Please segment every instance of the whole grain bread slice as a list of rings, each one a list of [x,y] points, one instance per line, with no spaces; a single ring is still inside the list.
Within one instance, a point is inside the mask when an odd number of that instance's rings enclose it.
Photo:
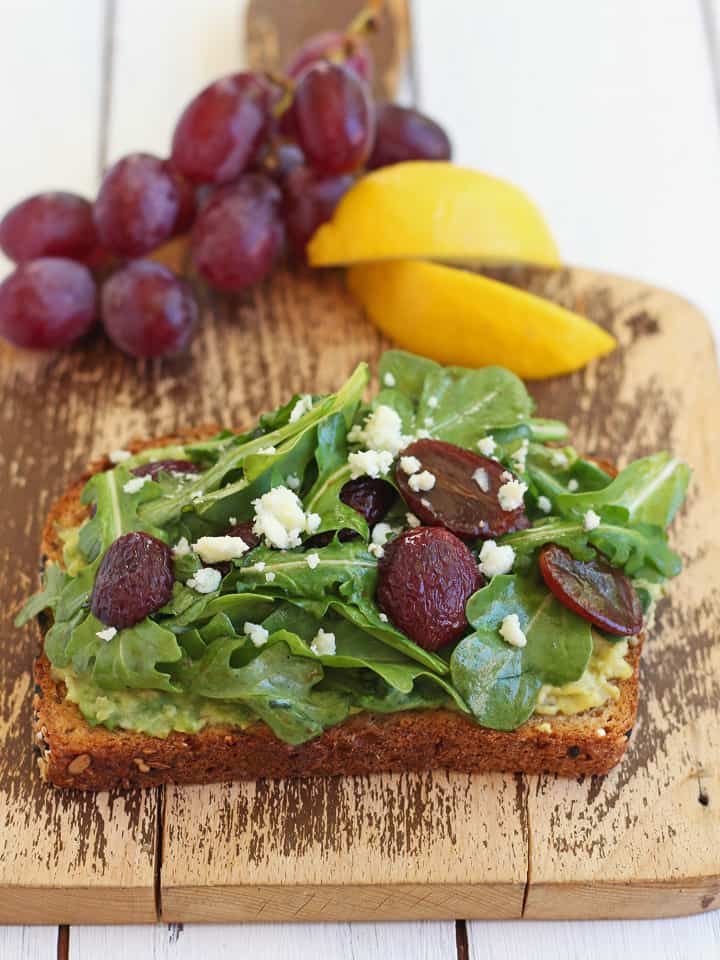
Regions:
[[[464,716],[448,710],[424,710],[385,715],[361,713],[324,732],[320,737],[296,747],[279,740],[261,721],[245,729],[210,724],[197,734],[172,733],[165,738],[89,725],[76,705],[67,698],[65,684],[55,679],[44,652],[36,660],[33,705],[33,747],[43,779],[56,786],[95,790],[117,787],[150,786],[171,782],[188,784],[243,779],[347,775],[428,770],[438,768],[469,772],[501,771],[550,772],[565,776],[605,773],[620,760],[626,750],[637,707],[641,642],[627,654],[633,676],[618,683],[620,697],[592,711],[569,717],[534,717],[512,733],[483,728]],[[88,515],[79,498],[88,476],[111,465],[105,458],[92,464],[86,475],[71,486],[52,508],[45,526],[42,548],[44,561],[62,563],[62,546],[57,530],[79,524]],[[211,426],[174,436],[128,444],[131,452],[211,436],[218,428]]]

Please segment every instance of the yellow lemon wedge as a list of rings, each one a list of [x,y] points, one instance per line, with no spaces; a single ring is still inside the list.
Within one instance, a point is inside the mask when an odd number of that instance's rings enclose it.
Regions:
[[[443,363],[467,366],[502,365],[525,379],[535,379],[568,373],[613,350],[618,345],[612,336],[593,322],[556,304],[503,283],[457,268],[417,261],[397,261],[355,265],[348,272],[348,285],[372,321],[401,347]]]
[[[343,197],[330,220],[316,231],[308,247],[308,260],[311,266],[332,266],[389,259],[424,259],[528,262],[550,266],[559,265],[557,246],[540,212],[524,192],[511,184],[483,173],[446,162],[411,161],[381,168],[362,177]]]

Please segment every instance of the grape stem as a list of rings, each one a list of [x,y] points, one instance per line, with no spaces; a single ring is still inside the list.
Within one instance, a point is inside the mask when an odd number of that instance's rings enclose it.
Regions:
[[[295,91],[295,83],[293,79],[282,74],[271,71],[266,71],[265,74],[269,81],[282,89],[282,95],[272,109],[272,114],[276,119],[283,115],[290,107],[292,103]]]
[[[381,11],[384,4],[384,0],[368,0],[368,2],[351,21],[346,31],[346,36],[356,36],[366,34],[377,29],[377,18]]]

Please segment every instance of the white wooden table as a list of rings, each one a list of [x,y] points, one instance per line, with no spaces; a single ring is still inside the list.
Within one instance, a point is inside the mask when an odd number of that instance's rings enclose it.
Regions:
[[[414,32],[420,105],[443,121],[454,139],[457,161],[503,176],[525,187],[545,211],[567,262],[634,275],[678,291],[705,309],[720,343],[720,292],[717,226],[720,221],[720,0],[506,0],[502,4],[469,0],[413,0]],[[55,186],[93,195],[104,164],[133,149],[166,153],[174,120],[185,101],[211,78],[239,67],[242,45],[242,2],[229,0],[0,0],[0,212],[26,194]],[[518,957],[605,958],[619,953],[662,960],[720,954],[720,911],[693,918],[645,922],[435,923],[150,927],[0,928],[0,959],[9,960],[168,958],[263,956],[263,960],[329,957],[499,960]]]

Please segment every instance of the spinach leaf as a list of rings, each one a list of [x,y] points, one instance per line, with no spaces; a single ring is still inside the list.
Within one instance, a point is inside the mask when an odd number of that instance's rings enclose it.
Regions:
[[[385,387],[394,388],[407,397],[416,405],[419,400],[426,377],[431,373],[442,369],[437,363],[429,359],[399,350],[389,350],[384,353],[380,360],[378,372],[381,384]]]
[[[451,655],[450,667],[453,684],[481,724],[498,729],[515,729],[531,715],[541,684],[561,685],[579,679],[586,668],[592,651],[592,638],[589,624],[557,602],[545,586],[535,579],[513,575],[498,576],[470,598],[467,607],[468,619],[476,632],[461,640]],[[505,616],[515,613],[528,642],[523,648],[509,646],[498,634]]]

